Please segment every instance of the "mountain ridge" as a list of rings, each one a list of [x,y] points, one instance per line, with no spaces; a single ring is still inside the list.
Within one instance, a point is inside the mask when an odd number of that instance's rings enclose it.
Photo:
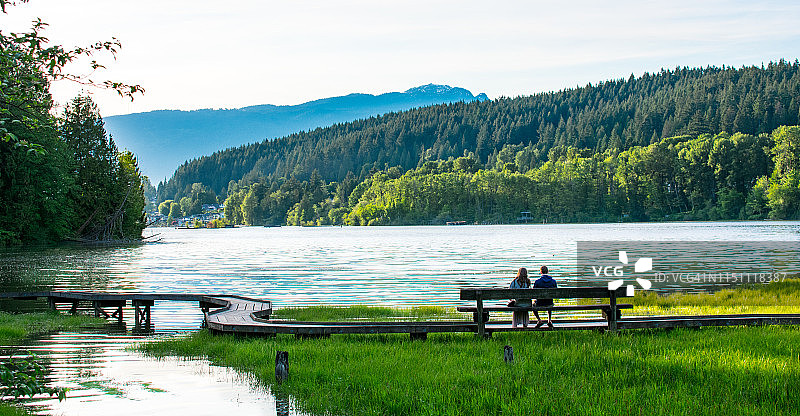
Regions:
[[[428,84],[403,91],[378,94],[354,93],[341,96],[322,98],[295,105],[283,105],[263,104],[230,109],[160,110],[105,117],[105,126],[120,148],[130,150],[137,155],[142,173],[157,181],[169,177],[179,166],[187,161],[225,149],[344,122],[425,106],[462,101],[467,102],[489,100],[485,93],[475,95],[463,88],[437,84]]]

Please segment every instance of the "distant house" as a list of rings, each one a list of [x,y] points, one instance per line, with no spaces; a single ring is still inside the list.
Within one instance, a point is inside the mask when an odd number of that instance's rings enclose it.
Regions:
[[[517,219],[517,222],[522,222],[526,223],[531,221],[534,219],[533,218],[530,211],[523,211]]]

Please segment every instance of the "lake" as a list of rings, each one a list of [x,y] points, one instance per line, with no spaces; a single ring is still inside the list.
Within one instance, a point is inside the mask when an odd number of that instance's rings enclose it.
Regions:
[[[752,241],[800,241],[800,222],[756,222],[507,225],[487,226],[340,227],[304,228],[300,227],[181,230],[169,228],[149,228],[144,235],[158,234],[159,242],[130,247],[61,247],[0,250],[0,285],[3,291],[36,290],[78,290],[234,294],[273,300],[275,308],[321,304],[386,304],[398,306],[431,305],[453,306],[459,304],[458,287],[470,285],[506,286],[520,266],[536,270],[542,264],[550,267],[554,277],[573,275],[576,269],[576,242],[587,240]],[[169,413],[177,397],[191,397],[192,383],[200,383],[210,401],[194,407],[224,412],[234,403],[240,414],[275,414],[276,403],[265,390],[253,390],[242,378],[201,360],[159,361],[125,351],[125,347],[142,339],[128,335],[90,334],[58,334],[32,341],[31,347],[66,363],[51,374],[56,383],[76,388],[62,405],[52,400],[45,403],[46,412],[61,414],[105,414],[124,403],[147,402],[148,413]],[[151,313],[157,333],[168,334],[199,327],[203,317],[195,303],[157,302]],[[30,309],[32,303],[4,302],[3,309]],[[736,261],[741,253],[719,253],[720,261]],[[86,351],[76,359],[74,351]]]

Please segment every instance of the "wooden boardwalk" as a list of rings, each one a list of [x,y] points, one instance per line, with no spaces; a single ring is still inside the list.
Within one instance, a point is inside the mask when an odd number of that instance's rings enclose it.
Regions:
[[[121,323],[123,319],[123,312],[128,303],[133,307],[135,315],[135,326],[149,327],[151,323],[151,309],[155,301],[181,301],[198,302],[201,309],[205,316],[207,325],[213,329],[219,326],[234,322],[240,324],[253,321],[255,317],[268,319],[272,309],[272,303],[267,300],[263,300],[234,295],[223,295],[123,292],[48,291],[50,292],[18,292],[0,293],[0,298],[26,300],[45,298],[52,309],[56,309],[58,304],[69,304],[71,313],[76,313],[81,303],[90,303],[95,316],[100,316],[108,318],[115,318]],[[108,308],[112,308],[113,313],[109,313]]]
[[[323,337],[335,334],[368,334],[407,333],[414,339],[426,339],[428,333],[461,332],[478,333],[478,324],[472,321],[376,322],[306,322],[271,320],[272,301],[232,295],[187,294],[120,292],[49,291],[45,292],[22,292],[0,293],[0,299],[30,299],[45,298],[53,309],[60,304],[69,304],[71,313],[77,312],[79,304],[89,302],[96,316],[102,316],[122,322],[124,309],[129,303],[134,309],[136,326],[150,327],[151,323],[150,310],[155,301],[188,301],[197,302],[205,317],[205,325],[214,332],[233,334],[271,336],[278,334],[292,334],[299,337]],[[800,325],[800,314],[749,314],[737,315],[670,316],[626,317],[617,321],[618,329],[622,330],[656,328],[696,328],[712,326]],[[599,319],[554,319],[554,330],[609,330],[607,320]],[[510,321],[490,321],[484,325],[487,337],[496,332],[552,331],[545,326],[541,328],[524,327],[512,328]]]

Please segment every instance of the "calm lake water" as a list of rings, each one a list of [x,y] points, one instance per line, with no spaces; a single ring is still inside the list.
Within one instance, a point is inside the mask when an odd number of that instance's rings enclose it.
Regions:
[[[110,248],[63,247],[39,249],[14,249],[0,252],[0,287],[2,291],[37,290],[79,290],[235,294],[272,300],[275,308],[320,304],[459,305],[458,288],[466,285],[506,286],[520,266],[534,269],[547,264],[556,278],[575,274],[577,240],[764,241],[800,242],[800,222],[728,222],[702,223],[464,226],[273,228],[252,227],[212,230],[147,229],[144,235],[159,234],[160,242],[134,247]],[[276,402],[264,389],[253,389],[246,378],[199,360],[153,360],[125,350],[126,346],[142,340],[130,335],[85,334],[58,334],[35,341],[31,345],[59,363],[52,373],[54,383],[74,388],[66,402],[44,402],[46,412],[65,415],[122,414],[118,409],[144,410],[149,414],[175,414],[177,402],[195,414],[218,414],[234,407],[239,414],[276,414]],[[156,331],[162,335],[199,327],[203,317],[195,303],[157,302],[151,313]],[[32,307],[32,303],[3,302],[1,308],[18,310]],[[739,254],[720,253],[720,259],[734,261]]]
[[[185,414],[206,415],[234,414],[247,415],[297,415],[288,399],[278,400],[252,378],[229,369],[211,364],[207,360],[174,358],[154,359],[129,350],[132,343],[152,341],[127,334],[89,333],[59,333],[33,340],[22,348],[48,359],[49,377],[53,384],[68,388],[67,399],[61,402],[56,399],[45,397],[26,401],[25,406],[36,413],[52,415],[140,416],[145,415],[181,415]],[[0,358],[14,350],[0,347]]]

